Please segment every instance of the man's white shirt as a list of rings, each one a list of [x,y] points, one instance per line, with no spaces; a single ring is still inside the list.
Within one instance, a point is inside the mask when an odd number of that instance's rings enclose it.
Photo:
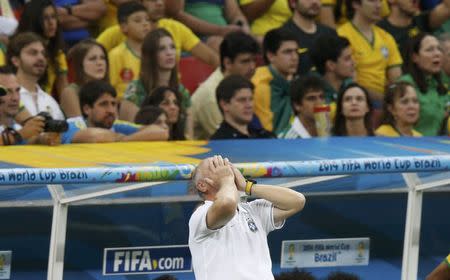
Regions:
[[[189,247],[191,252],[195,276],[197,280],[222,280],[237,279],[241,280],[248,279],[270,280],[274,279],[272,272],[272,265],[267,240],[268,233],[283,226],[284,222],[279,225],[274,225],[273,214],[273,204],[266,200],[259,199],[248,203],[239,203],[234,217],[222,228],[215,230],[208,229],[206,223],[206,215],[209,208],[214,203],[211,201],[207,201],[201,206],[195,210],[190,219],[189,224]]]
[[[29,91],[23,87],[20,88],[20,96],[21,102],[29,112],[32,116],[37,115],[41,111],[47,112],[54,118],[52,119],[61,120],[66,119],[63,113],[55,99],[50,95],[45,92],[37,85],[37,91],[33,93]]]

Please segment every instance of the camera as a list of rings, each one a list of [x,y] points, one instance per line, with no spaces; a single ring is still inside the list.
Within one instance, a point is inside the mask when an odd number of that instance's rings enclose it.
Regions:
[[[41,112],[36,115],[44,117],[45,121],[44,132],[51,132],[62,133],[67,131],[68,129],[68,123],[64,120],[54,120],[51,115],[47,112]]]

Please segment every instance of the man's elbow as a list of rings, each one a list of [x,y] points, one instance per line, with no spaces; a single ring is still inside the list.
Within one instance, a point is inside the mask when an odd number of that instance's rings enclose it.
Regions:
[[[297,193],[296,201],[295,205],[296,205],[293,210],[297,213],[301,211],[304,207],[306,202],[306,200],[305,196],[301,193]]]

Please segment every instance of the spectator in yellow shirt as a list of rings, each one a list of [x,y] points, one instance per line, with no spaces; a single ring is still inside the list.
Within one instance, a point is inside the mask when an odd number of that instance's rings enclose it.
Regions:
[[[98,24],[99,32],[103,32],[105,30],[110,27],[118,24],[117,19],[117,10],[118,6],[127,2],[133,1],[135,0],[103,0],[104,3],[106,7],[106,12],[99,21]]]
[[[125,42],[116,47],[109,52],[110,68],[110,79],[112,86],[116,89],[119,101],[121,99],[129,83],[139,77],[141,56],[141,50],[144,39],[147,34],[151,29],[151,23],[147,11],[143,5],[138,2],[129,2],[120,6],[118,12],[118,20],[120,24],[121,31],[125,34],[127,38]]]
[[[216,67],[219,65],[219,59],[218,54],[201,41],[189,28],[180,22],[169,18],[164,17],[165,6],[163,0],[142,0],[142,3],[146,8],[148,12],[150,20],[154,24],[153,28],[163,28],[170,32],[174,40],[177,52],[177,58],[179,61],[182,51],[191,53],[191,54],[207,64]],[[126,36],[121,31],[119,25],[115,25],[105,30],[96,40],[100,43],[109,51],[126,40]]]
[[[252,34],[257,35],[262,43],[262,39],[266,32],[272,29],[280,27],[290,18],[291,18],[293,13],[289,5],[289,1],[283,0],[240,0],[239,2],[241,9],[243,13],[251,24],[251,28]]]
[[[179,85],[178,73],[175,55],[175,48],[173,40],[168,32],[164,29],[159,28],[152,31],[145,37],[142,49],[142,58],[140,64],[140,73],[138,77],[130,83],[125,92],[120,108],[120,112],[119,116],[121,120],[133,121],[143,102],[146,97],[153,94],[154,89],[163,86],[167,86],[180,91],[184,89]],[[185,109],[189,106],[189,93],[184,93],[183,100],[180,105]]]
[[[402,81],[398,81],[388,86],[388,87],[385,93],[383,108],[383,120],[382,125],[374,132],[378,136],[398,137],[401,136],[411,136],[418,137],[423,135],[413,128],[419,118],[419,114],[420,106],[416,92],[412,84]]]
[[[381,0],[352,0],[354,12],[351,22],[347,22],[337,29],[339,35],[347,38],[350,42],[356,66],[356,81],[362,86],[368,90],[375,107],[381,109],[381,105],[383,98],[383,93],[387,84],[396,80],[402,73],[401,67],[402,63],[402,59],[395,41],[391,35],[379,27],[374,24],[381,19]]]

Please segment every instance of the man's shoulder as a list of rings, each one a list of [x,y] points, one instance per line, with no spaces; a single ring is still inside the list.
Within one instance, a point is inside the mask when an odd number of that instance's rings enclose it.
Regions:
[[[242,134],[240,132],[230,125],[225,121],[224,120],[216,131],[210,138],[210,140],[214,140],[235,139],[242,138]]]
[[[379,26],[375,25],[373,27],[374,33],[379,35],[382,39],[382,40],[386,41],[390,40],[394,42],[395,42],[393,35],[386,30]]]
[[[187,26],[180,22],[174,19],[168,18],[163,18],[158,21],[158,27],[167,29],[169,31],[180,31],[185,29],[189,29]]]
[[[198,219],[205,214],[205,212],[212,204],[212,202],[210,201],[203,201],[198,204],[192,213],[190,218],[189,221],[189,225],[191,225],[191,221],[197,220]]]
[[[285,22],[280,28],[284,30],[290,31],[291,32],[298,31],[299,29],[298,27],[294,22],[292,18],[291,18]]]
[[[223,80],[223,75],[220,69],[220,67],[213,72],[211,74],[205,81],[201,83],[197,89],[194,92],[192,96],[192,101],[197,100],[199,100],[205,97],[205,95],[210,95],[211,91],[214,91],[213,94],[215,98],[215,90],[220,82]]]
[[[348,21],[337,28],[337,33],[342,36],[342,35],[346,35],[350,33],[355,33],[356,31],[353,25],[350,21]]]
[[[331,35],[337,35],[337,33],[335,29],[331,28],[330,27],[323,24],[317,23],[317,33],[315,34],[320,35],[326,34]]]
[[[269,81],[272,81],[274,77],[268,66],[261,66],[256,69],[255,73],[252,78],[252,81],[255,86],[256,87],[257,87],[261,84],[267,84],[271,82]]]

